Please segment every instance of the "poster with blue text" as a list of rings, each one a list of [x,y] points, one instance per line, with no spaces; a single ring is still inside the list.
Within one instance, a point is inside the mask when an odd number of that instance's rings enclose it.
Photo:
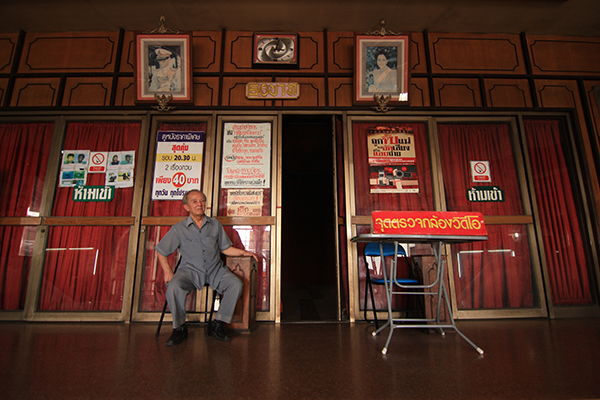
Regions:
[[[193,132],[159,131],[157,135],[157,148],[152,193],[152,200],[182,200],[183,194],[192,189],[200,189],[201,181],[203,154],[203,149],[205,138],[205,132]]]

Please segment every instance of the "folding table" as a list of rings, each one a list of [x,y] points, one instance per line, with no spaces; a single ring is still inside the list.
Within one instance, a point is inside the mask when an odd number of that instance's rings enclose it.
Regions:
[[[394,243],[396,252],[391,264],[389,279],[387,273],[387,268],[383,268],[388,312],[388,322],[372,334],[376,335],[389,326],[389,333],[382,353],[386,354],[395,328],[438,328],[441,334],[445,335],[444,328],[453,329],[480,354],[484,353],[482,349],[476,345],[457,328],[453,317],[447,289],[445,284],[444,277],[445,260],[442,256],[442,248],[446,244],[464,243],[487,240],[487,236],[480,235],[474,236],[452,235],[437,235],[387,234],[376,233],[372,234],[362,234],[351,239],[354,242]],[[438,267],[436,278],[431,284],[427,285],[404,284],[399,282],[396,277],[398,251],[399,243],[426,243],[431,245],[434,253],[436,263]],[[426,296],[437,295],[437,309],[435,318],[394,318],[392,312],[392,298],[393,294],[413,294]],[[440,319],[441,299],[442,295],[444,298],[450,323],[442,323]],[[429,292],[412,292],[401,291],[401,289],[427,289],[437,287],[437,290]],[[383,261],[383,249],[381,255]]]

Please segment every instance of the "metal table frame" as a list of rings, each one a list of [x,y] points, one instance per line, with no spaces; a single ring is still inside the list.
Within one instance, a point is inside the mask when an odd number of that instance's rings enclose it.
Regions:
[[[464,243],[487,240],[487,236],[465,236],[429,235],[379,234],[363,234],[350,239],[354,242],[375,243],[380,243],[381,260],[383,260],[383,250],[381,244],[391,242],[395,244],[395,254],[390,267],[390,276],[388,280],[385,264],[383,270],[388,312],[388,322],[374,332],[374,337],[387,327],[391,327],[382,352],[385,356],[395,328],[438,328],[441,334],[445,335],[444,328],[453,329],[481,355],[485,352],[476,345],[457,328],[452,312],[447,288],[445,283],[444,276],[445,261],[442,257],[442,249],[445,244]],[[435,261],[438,267],[436,278],[433,283],[427,285],[401,284],[396,278],[398,251],[399,243],[427,243],[431,245],[434,253]],[[435,318],[394,318],[392,312],[392,298],[393,294],[407,294],[428,296],[432,295],[437,296],[437,308]],[[442,324],[440,320],[441,300],[443,295],[451,324]],[[408,292],[407,289],[430,289],[437,286],[437,291],[425,292]],[[405,291],[396,291],[396,286]]]

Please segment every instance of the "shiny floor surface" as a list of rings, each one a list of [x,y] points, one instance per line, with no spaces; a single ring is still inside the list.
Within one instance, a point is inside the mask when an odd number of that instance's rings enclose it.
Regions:
[[[232,342],[221,342],[204,337],[204,325],[190,325],[188,339],[178,346],[166,347],[164,343],[170,334],[170,327],[164,326],[159,339],[155,339],[156,324],[0,323],[0,399],[385,399],[600,399],[600,319],[576,319],[572,320],[532,320],[464,321],[457,323],[460,329],[486,352],[481,356],[454,332],[444,336],[413,329],[395,330],[387,355],[380,354],[388,331],[377,337],[372,336],[373,327],[365,323],[261,324],[250,334],[235,334]]]

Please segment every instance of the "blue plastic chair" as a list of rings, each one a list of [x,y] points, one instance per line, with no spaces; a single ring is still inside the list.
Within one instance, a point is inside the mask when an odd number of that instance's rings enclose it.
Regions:
[[[377,330],[379,327],[376,306],[375,306],[373,290],[373,285],[385,285],[385,281],[383,278],[371,277],[367,257],[381,257],[381,253],[383,250],[383,257],[395,256],[395,247],[394,243],[382,243],[380,249],[380,243],[368,243],[364,249],[364,256],[366,271],[365,296],[364,305],[364,317],[367,322],[371,323],[367,316],[367,304],[368,294],[370,290],[370,295],[375,326]],[[412,269],[410,265],[404,249],[402,246],[398,246],[397,256],[405,258],[408,268],[412,276]],[[415,279],[396,278],[395,282],[402,284],[418,284],[419,282]],[[382,260],[381,266],[385,269],[385,260]]]

